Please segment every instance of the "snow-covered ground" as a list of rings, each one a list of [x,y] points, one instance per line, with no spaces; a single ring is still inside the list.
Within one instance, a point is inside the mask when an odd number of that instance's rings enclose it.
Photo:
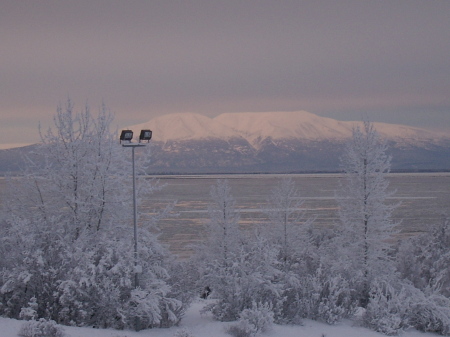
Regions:
[[[139,332],[129,331],[121,331],[109,329],[100,329],[69,327],[64,327],[66,337],[139,337],[145,336],[154,337],[172,337],[180,330],[184,329],[190,332],[193,337],[231,337],[225,331],[227,326],[234,323],[226,323],[214,321],[211,317],[198,313],[204,303],[198,302],[191,306],[179,327],[175,327],[168,329],[158,329],[144,330]],[[275,325],[272,331],[263,335],[267,337],[380,337],[385,335],[357,326],[350,321],[345,321],[335,325],[330,325],[310,320],[304,320],[303,326],[285,326]],[[0,337],[17,337],[20,327],[24,322],[0,317]],[[430,333],[424,333],[413,330],[403,332],[400,336],[407,337],[429,337],[438,335]]]

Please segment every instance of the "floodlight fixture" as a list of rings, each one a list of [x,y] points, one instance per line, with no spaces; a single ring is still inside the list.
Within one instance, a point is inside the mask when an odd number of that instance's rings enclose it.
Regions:
[[[139,288],[139,274],[142,273],[142,268],[139,264],[138,249],[137,217],[136,189],[135,154],[135,148],[141,147],[145,147],[147,145],[140,142],[143,141],[147,141],[148,144],[152,137],[152,131],[148,129],[140,131],[139,139],[139,143],[132,143],[133,135],[133,130],[122,130],[120,136],[120,142],[123,147],[128,147],[132,149],[132,170],[133,192],[133,221],[134,243],[134,285],[135,289]],[[136,331],[138,331],[140,323],[136,319],[135,324]],[[126,143],[122,143],[122,141],[126,141]]]
[[[148,130],[141,130],[139,138],[139,142],[144,141],[145,141],[149,142],[152,136],[152,131],[147,129]]]
[[[120,142],[125,141],[129,141],[130,143],[133,137],[133,131],[131,130],[122,130],[120,136]]]

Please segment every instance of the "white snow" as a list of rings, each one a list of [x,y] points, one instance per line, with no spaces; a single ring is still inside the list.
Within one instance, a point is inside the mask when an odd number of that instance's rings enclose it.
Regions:
[[[152,337],[173,337],[178,330],[185,329],[191,333],[193,337],[231,337],[225,331],[227,326],[234,323],[215,322],[210,316],[199,315],[199,311],[206,302],[200,301],[193,304],[184,317],[179,327],[174,327],[167,329],[159,329],[143,330],[138,332],[132,331],[124,331],[109,329],[99,329],[72,327],[63,327],[67,337],[141,337],[145,336]],[[356,325],[351,321],[345,321],[334,325],[330,325],[310,320],[304,320],[303,326],[285,326],[275,325],[272,331],[262,335],[262,337],[372,337],[381,337],[385,335],[367,329]],[[20,327],[24,322],[0,317],[0,337],[17,337]],[[414,330],[410,330],[402,333],[400,336],[407,337],[429,337],[438,335],[430,333],[424,333]]]
[[[170,114],[155,118],[147,122],[130,127],[136,132],[142,129],[151,129],[153,133],[153,139],[157,141],[202,139],[213,138],[228,139],[234,137],[243,137],[256,147],[260,140],[270,137],[274,139],[293,138],[309,140],[340,140],[352,137],[352,128],[362,122],[348,121],[341,121],[323,117],[304,111],[278,112],[256,112],[224,113],[213,118],[194,113],[182,113]],[[378,133],[388,139],[397,140],[402,139],[408,142],[414,142],[426,140],[437,140],[443,138],[450,138],[447,134],[409,126],[383,123],[373,123]]]
[[[210,137],[227,139],[233,137],[240,137],[239,133],[224,125],[208,117],[199,114],[191,113],[178,113],[174,114],[170,114],[155,118],[147,122],[130,127],[136,133],[142,129],[151,129],[153,132],[153,139],[157,141],[178,140],[184,140],[210,138]]]
[[[270,137],[274,139],[293,138],[308,140],[339,139],[351,138],[352,128],[356,123],[351,122],[341,122],[333,119],[321,117],[305,111],[296,111],[294,112],[276,112],[254,113],[227,113],[217,116],[215,119],[226,125],[232,127],[242,133],[249,142],[255,146],[257,146],[258,141]]]

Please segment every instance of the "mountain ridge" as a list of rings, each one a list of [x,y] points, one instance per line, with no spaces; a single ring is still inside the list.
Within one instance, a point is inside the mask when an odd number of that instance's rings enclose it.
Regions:
[[[305,111],[292,112],[246,113],[225,113],[212,118],[193,113],[184,113],[165,115],[130,127],[137,135],[141,129],[152,129],[153,137],[150,143],[152,155],[148,174],[261,173],[318,172],[337,172],[341,170],[339,158],[344,151],[345,145],[352,134],[352,129],[363,122],[346,122],[318,116]],[[373,123],[376,129],[389,145],[388,154],[392,156],[392,170],[416,172],[421,171],[450,171],[450,137],[445,133],[402,125],[382,123]],[[0,172],[19,172],[26,164],[22,155],[32,148],[17,148],[8,150],[0,150]]]
[[[262,140],[267,138],[278,139],[296,139],[312,141],[333,140],[341,141],[351,137],[353,128],[363,123],[359,121],[342,121],[320,116],[305,111],[277,112],[258,112],[224,113],[212,118],[196,113],[179,113],[166,115],[154,118],[147,122],[129,127],[136,132],[141,129],[152,129],[154,141],[166,141],[197,140],[215,138],[226,140],[233,138],[242,138],[248,141],[253,147],[258,147]],[[393,124],[374,122],[374,126],[381,136],[389,140],[408,142],[435,142],[450,138],[447,134],[426,129],[398,124]]]
[[[215,173],[219,172],[236,173],[263,172],[336,172],[340,170],[340,157],[348,140],[352,135],[352,131],[355,126],[362,125],[362,121],[340,121],[320,116],[304,111],[290,112],[261,112],[225,113],[212,118],[193,113],[167,115],[155,118],[148,122],[131,127],[136,133],[141,129],[149,129],[153,130],[152,149],[152,171],[160,173]],[[393,157],[391,169],[405,171],[438,170],[450,170],[450,136],[442,132],[435,132],[427,129],[395,124],[379,123],[373,122],[376,131],[389,143],[389,154]]]

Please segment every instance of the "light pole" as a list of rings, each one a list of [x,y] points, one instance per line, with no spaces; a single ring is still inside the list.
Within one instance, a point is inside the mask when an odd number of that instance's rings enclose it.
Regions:
[[[132,149],[132,169],[133,191],[133,219],[134,241],[134,287],[135,289],[139,287],[139,279],[138,275],[141,271],[138,265],[138,254],[137,231],[137,215],[136,192],[136,186],[135,163],[135,148],[147,146],[140,141],[145,141],[149,142],[152,136],[152,130],[141,130],[138,143],[132,143],[133,135],[133,131],[129,130],[122,130],[120,137],[120,142],[123,147],[128,147]]]

